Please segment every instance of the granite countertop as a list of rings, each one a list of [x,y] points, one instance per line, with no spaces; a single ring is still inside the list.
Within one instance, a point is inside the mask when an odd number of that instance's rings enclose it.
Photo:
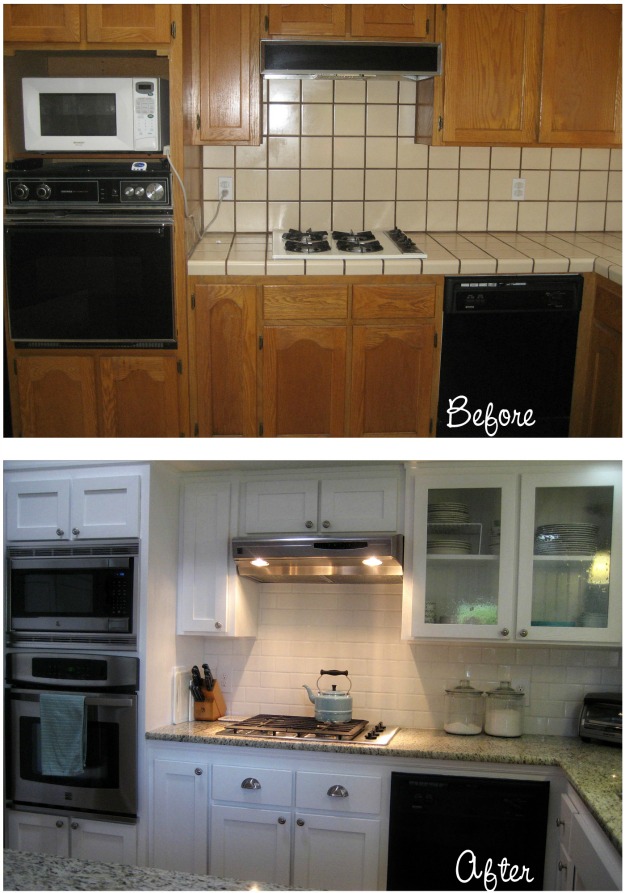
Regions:
[[[188,275],[222,276],[308,275],[481,274],[573,273],[596,272],[617,283],[622,284],[622,234],[618,232],[407,232],[427,256],[426,260],[401,258],[384,261],[372,257],[334,258],[308,261],[299,257],[287,260],[272,260],[271,236],[264,233],[231,233],[207,232],[197,245],[188,261]]]
[[[206,875],[199,875],[94,861],[86,861],[43,854],[4,850],[4,872],[2,889],[7,891],[22,890],[97,890],[107,891],[128,890],[158,890],[181,891],[185,890],[276,891],[296,889],[288,887],[266,884],[262,882],[246,882]]]
[[[147,739],[196,744],[221,745],[261,748],[349,753],[373,757],[377,756],[501,763],[519,765],[552,766],[561,768],[586,805],[617,849],[622,851],[622,752],[620,748],[583,742],[578,738],[554,736],[524,735],[519,738],[497,738],[485,735],[467,736],[451,735],[439,730],[400,729],[388,745],[383,747],[336,742],[286,739],[259,739],[241,738],[234,735],[216,736],[224,727],[220,722],[195,721],[164,726],[146,733]]]

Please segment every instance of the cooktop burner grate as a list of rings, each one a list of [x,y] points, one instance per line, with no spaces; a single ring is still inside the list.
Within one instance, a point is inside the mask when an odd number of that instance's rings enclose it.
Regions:
[[[367,720],[353,720],[341,723],[331,722],[320,722],[311,717],[280,715],[260,714],[244,720],[225,723],[224,733],[233,734],[245,734],[266,737],[289,735],[295,737],[310,737],[335,740],[350,740],[356,737],[367,725]]]
[[[387,231],[343,231],[319,229],[314,230],[310,228],[306,230],[290,229],[285,232],[274,230],[272,236],[272,258],[280,260],[291,259],[298,256],[303,260],[313,262],[330,259],[351,257],[353,261],[367,258],[379,260],[402,259],[421,259],[427,256],[407,235],[397,228]]]

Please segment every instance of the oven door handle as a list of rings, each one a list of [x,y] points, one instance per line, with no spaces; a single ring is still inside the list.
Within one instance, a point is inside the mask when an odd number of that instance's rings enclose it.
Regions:
[[[121,708],[132,708],[135,704],[135,700],[127,696],[95,695],[93,694],[85,694],[85,706]],[[39,701],[41,692],[35,692],[28,690],[10,688],[10,695],[18,695],[20,700],[31,701]],[[54,694],[61,694],[65,692],[56,690],[55,689]]]

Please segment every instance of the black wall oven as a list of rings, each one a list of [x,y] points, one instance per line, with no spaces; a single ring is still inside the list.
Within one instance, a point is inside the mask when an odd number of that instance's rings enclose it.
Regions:
[[[6,210],[4,226],[4,247],[9,335],[19,348],[103,347],[164,349],[176,347],[173,276],[173,224],[170,171],[161,164],[141,162],[122,164],[88,162],[84,164],[50,164],[39,169],[9,172],[6,176]]]
[[[7,755],[7,799],[10,806],[32,810],[85,812],[132,821],[137,817],[137,699],[139,664],[137,657],[37,651],[8,653],[6,675],[5,744]],[[76,735],[80,736],[80,753],[76,754]]]
[[[99,649],[134,650],[137,644],[137,614],[139,542],[134,540],[71,544],[22,543],[7,548],[7,639],[9,645]]]

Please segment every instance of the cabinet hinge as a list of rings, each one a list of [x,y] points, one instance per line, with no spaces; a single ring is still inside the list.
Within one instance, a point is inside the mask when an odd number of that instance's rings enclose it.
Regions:
[[[259,424],[259,435],[261,438],[264,434],[264,426],[262,422],[260,423]]]
[[[434,347],[436,348],[438,345],[438,334],[436,331],[434,334]]]
[[[176,39],[176,22],[172,20],[170,27],[170,32],[172,39]]]
[[[196,298],[195,293],[192,293],[191,296],[191,309],[194,310],[195,310],[196,304]]]
[[[268,15],[265,15],[264,18],[264,28],[265,32],[268,32],[269,30],[269,19]]]
[[[446,11],[448,5],[444,4],[440,6],[442,11]]]
[[[264,346],[264,340],[262,335],[259,335],[258,342],[259,351],[260,350],[262,350]]]
[[[200,116],[198,113],[196,116],[196,128],[199,132],[200,128],[201,122]]]
[[[199,435],[199,424],[197,421],[194,426],[194,437],[198,437]]]
[[[439,116],[438,121],[438,131],[442,131],[443,127],[443,117],[441,116]]]
[[[182,374],[183,370],[183,366],[182,361],[183,360],[179,359],[177,361],[177,370],[179,374]]]
[[[426,20],[426,34],[429,35],[430,31],[430,20],[428,17]]]

